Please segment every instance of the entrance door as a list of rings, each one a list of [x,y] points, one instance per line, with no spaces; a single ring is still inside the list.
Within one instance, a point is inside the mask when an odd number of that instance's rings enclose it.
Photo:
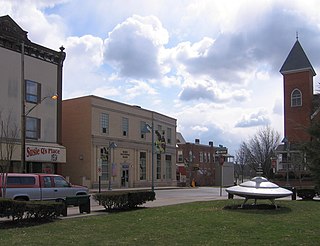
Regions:
[[[121,186],[127,188],[129,187],[129,169],[122,169],[121,180]]]

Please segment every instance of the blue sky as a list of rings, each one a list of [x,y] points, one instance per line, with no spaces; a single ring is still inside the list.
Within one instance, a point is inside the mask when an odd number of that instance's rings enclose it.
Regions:
[[[63,99],[89,95],[95,95],[166,114],[177,119],[177,130],[191,143],[198,137],[203,144],[213,141],[215,145],[224,144],[233,155],[241,143],[254,135],[259,128],[268,125],[283,135],[283,98],[282,77],[279,70],[295,41],[297,31],[301,43],[316,71],[319,71],[320,37],[320,2],[316,0],[312,1],[285,0],[281,1],[251,0],[226,1],[204,0],[82,0],[0,0],[0,15],[9,15],[25,30],[32,41],[56,50],[62,45],[66,48],[67,57],[64,64]],[[316,76],[314,82],[318,83]]]

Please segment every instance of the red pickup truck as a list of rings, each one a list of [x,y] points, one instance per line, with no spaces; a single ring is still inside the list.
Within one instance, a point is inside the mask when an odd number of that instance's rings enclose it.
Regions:
[[[70,196],[84,195],[88,195],[88,188],[81,186],[73,185],[66,181],[63,176],[52,174],[32,174],[12,173],[8,173],[7,177],[6,182],[3,182],[0,175],[0,197],[9,198],[16,200],[23,200],[27,201],[32,200],[60,200]]]

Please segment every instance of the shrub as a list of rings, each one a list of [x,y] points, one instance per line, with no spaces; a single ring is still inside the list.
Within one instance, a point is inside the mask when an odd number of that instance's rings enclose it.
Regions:
[[[278,173],[274,174],[274,179],[279,180],[283,180],[284,178],[284,177],[281,173]]]
[[[297,189],[297,195],[303,199],[304,200],[312,200],[316,194],[316,192],[314,188],[306,188],[304,189]]]
[[[47,220],[48,219],[53,219],[59,216],[62,212],[65,205],[61,202],[38,201],[32,201],[34,202],[28,202],[26,205],[26,218],[43,219]]]
[[[25,211],[26,205],[24,202],[18,201],[14,201],[10,199],[2,199],[1,197],[0,202],[0,217],[12,217],[12,220],[18,219],[22,219]]]
[[[155,192],[151,191],[148,191],[140,190],[138,191],[112,191],[101,193],[94,194],[93,197],[100,204],[105,207],[107,211],[114,210],[118,210],[131,209],[143,204],[144,203],[148,201],[152,201],[155,200]]]
[[[32,219],[42,219],[47,220],[55,218],[61,214],[63,210],[64,204],[60,202],[36,201],[17,201],[9,199],[0,199],[0,217],[7,217],[13,220]]]

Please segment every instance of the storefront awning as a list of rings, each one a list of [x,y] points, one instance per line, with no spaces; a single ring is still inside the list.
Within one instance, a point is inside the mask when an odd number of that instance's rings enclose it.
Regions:
[[[66,163],[66,149],[64,146],[54,143],[45,143],[40,142],[36,143],[30,143],[26,144],[26,161],[31,162],[42,162],[61,163]]]

